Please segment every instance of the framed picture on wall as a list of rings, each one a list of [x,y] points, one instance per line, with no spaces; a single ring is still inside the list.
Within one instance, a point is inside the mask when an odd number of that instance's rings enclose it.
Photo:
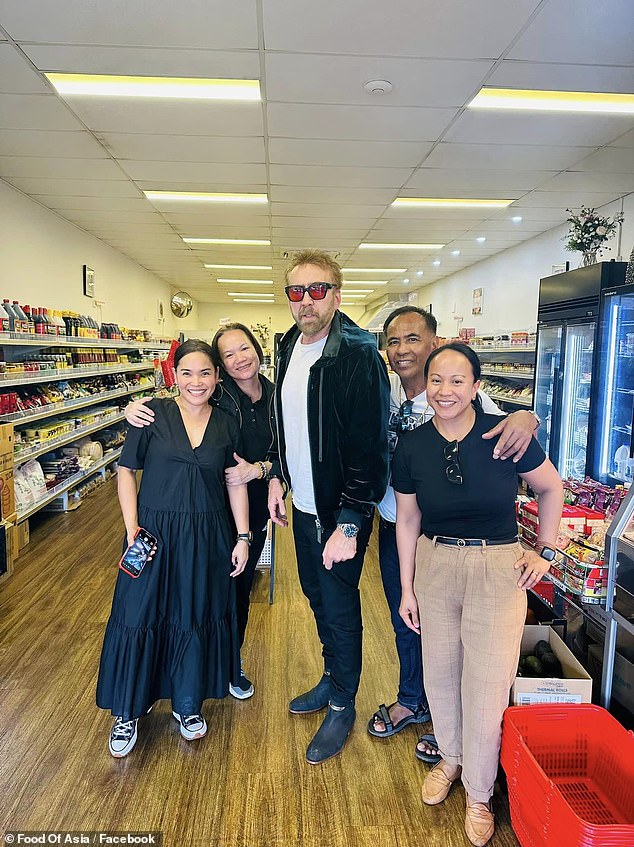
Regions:
[[[84,264],[83,269],[83,291],[84,295],[90,297],[94,297],[94,281],[95,271],[91,268]]]
[[[483,288],[473,288],[472,309],[472,315],[482,315],[483,299]]]

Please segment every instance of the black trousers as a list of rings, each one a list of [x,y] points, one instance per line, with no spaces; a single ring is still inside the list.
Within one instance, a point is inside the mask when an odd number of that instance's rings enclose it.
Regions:
[[[255,570],[266,541],[267,519],[258,520],[259,525],[253,528],[253,540],[250,546],[247,563],[243,572],[235,578],[236,586],[236,597],[237,613],[240,648],[243,646],[248,620],[250,604],[250,595],[254,579]]]
[[[314,515],[308,514],[293,508],[293,531],[300,583],[313,611],[321,644],[325,667],[331,674],[331,702],[337,706],[346,706],[354,701],[359,685],[362,662],[362,624],[359,585],[364,557],[372,527],[372,518],[364,518],[357,539],[357,550],[353,559],[333,564],[332,570],[327,570],[324,566],[322,556],[325,544],[333,531],[322,531],[322,539],[318,541]]]

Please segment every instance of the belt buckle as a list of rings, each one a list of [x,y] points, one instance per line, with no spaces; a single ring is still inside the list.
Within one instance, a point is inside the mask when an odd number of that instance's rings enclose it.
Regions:
[[[460,538],[458,538],[456,543],[458,547],[466,547],[466,542],[464,539]]]

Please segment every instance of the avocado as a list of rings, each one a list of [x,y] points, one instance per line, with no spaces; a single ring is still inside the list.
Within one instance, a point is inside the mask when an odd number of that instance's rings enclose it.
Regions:
[[[552,652],[549,642],[543,640],[539,640],[536,645],[533,652],[536,657],[541,660],[543,654]]]
[[[526,657],[524,668],[524,672],[526,676],[535,677],[543,676],[543,669],[541,661],[535,655],[530,655]]]
[[[563,678],[563,672],[561,664],[559,660],[552,652],[542,654],[541,661],[545,675],[554,678]]]

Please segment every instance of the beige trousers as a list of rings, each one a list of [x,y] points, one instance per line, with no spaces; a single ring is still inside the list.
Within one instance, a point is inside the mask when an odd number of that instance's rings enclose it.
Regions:
[[[417,544],[416,567],[414,586],[420,613],[425,690],[428,697],[438,746],[443,759],[449,763],[462,766],[462,781],[471,798],[478,802],[487,802],[493,793],[498,766],[503,712],[508,705],[509,691],[516,673],[527,606],[526,593],[516,586],[521,573],[512,567],[522,554],[519,544],[465,547],[441,545],[421,535]]]

